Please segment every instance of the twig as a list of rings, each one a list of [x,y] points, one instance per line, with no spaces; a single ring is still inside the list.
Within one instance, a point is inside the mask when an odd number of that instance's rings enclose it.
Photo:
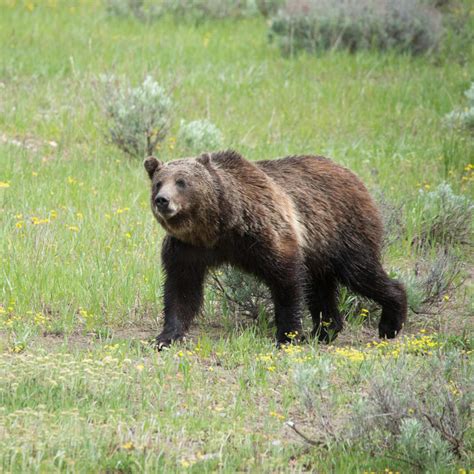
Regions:
[[[309,444],[313,446],[326,446],[326,443],[325,443],[321,441],[314,440],[310,438],[303,433],[297,428],[296,427],[295,423],[291,421],[287,421],[285,424],[289,427],[298,435],[305,441]]]
[[[239,306],[240,306],[241,303],[237,300],[236,299],[231,297],[226,291],[219,279],[215,274],[214,272],[210,272],[212,278],[215,283],[223,294],[225,298],[231,301],[235,304]]]
[[[405,462],[405,463],[414,467],[421,471],[423,468],[423,466],[419,463],[411,461],[403,457],[395,456],[385,453],[384,452],[384,457],[397,461]]]
[[[457,438],[448,432],[445,427],[442,423],[436,420],[429,414],[425,412],[422,412],[423,415],[434,429],[439,431],[442,435],[451,445],[454,453],[459,457],[460,457],[462,449],[462,440]]]
[[[435,315],[440,314],[437,312],[430,312],[422,310],[417,311],[412,307],[410,306],[409,308],[414,314],[419,315]]]

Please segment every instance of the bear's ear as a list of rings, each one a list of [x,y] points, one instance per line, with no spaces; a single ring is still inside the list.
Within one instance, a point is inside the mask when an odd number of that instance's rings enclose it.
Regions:
[[[154,173],[164,164],[154,156],[150,156],[146,158],[144,162],[144,166],[151,180],[151,177],[152,179]]]
[[[202,153],[197,159],[198,162],[205,166],[209,166],[211,158],[211,154],[209,153]]]

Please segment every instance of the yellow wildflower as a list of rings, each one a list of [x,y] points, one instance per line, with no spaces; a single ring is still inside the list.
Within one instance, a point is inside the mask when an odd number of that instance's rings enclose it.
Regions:
[[[349,347],[340,347],[342,348],[337,348],[335,349],[335,353],[340,356],[353,362],[358,362],[363,361],[366,357],[366,355],[362,351]]]
[[[281,420],[284,420],[285,418],[286,417],[281,414],[273,411],[271,411],[269,412],[270,416],[271,416]]]
[[[116,211],[117,214],[121,214],[130,210],[128,207],[124,207],[126,208],[118,208]]]
[[[32,216],[31,219],[32,224],[35,225],[40,225],[49,223],[51,221],[47,218],[40,218],[36,216]]]

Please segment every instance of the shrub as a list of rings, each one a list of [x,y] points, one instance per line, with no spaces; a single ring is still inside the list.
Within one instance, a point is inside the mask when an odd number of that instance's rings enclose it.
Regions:
[[[147,76],[141,85],[137,87],[131,87],[128,81],[122,80],[112,76],[102,76],[99,97],[99,103],[109,122],[109,133],[111,142],[127,154],[133,157],[142,157],[152,154],[160,141],[164,139],[169,128],[170,118],[171,100],[164,90],[151,76]]]
[[[120,17],[134,17],[139,20],[145,22],[149,22],[157,19],[161,16],[162,10],[160,7],[159,2],[151,0],[106,0],[105,2],[106,10],[108,14]]]
[[[474,212],[474,203],[469,197],[455,194],[449,184],[445,183],[441,183],[434,191],[420,190],[418,203],[421,219],[419,235],[414,239],[414,243],[420,246],[435,244],[442,245],[446,247],[455,244],[467,244],[471,242],[472,236]]]
[[[256,0],[256,5],[260,14],[266,17],[270,17],[276,14],[280,8],[285,4],[285,0]]]
[[[433,7],[439,8],[442,9],[446,7],[451,3],[452,3],[452,0],[422,0],[422,2]]]
[[[294,379],[297,396],[318,437],[311,444],[335,445],[336,449],[344,445],[356,446],[372,453],[375,446],[379,455],[385,455],[402,461],[422,472],[438,472],[452,468],[456,458],[462,458],[470,451],[471,407],[473,399],[472,368],[460,351],[453,351],[447,354],[431,353],[423,357],[400,353],[392,357],[386,356],[382,359],[372,356],[372,360],[366,360],[362,352],[354,351],[363,358],[344,368],[338,364],[334,365],[322,355],[314,361],[296,366]],[[350,386],[344,385],[336,375],[343,370],[352,370],[354,375]],[[339,352],[345,358],[352,356],[351,349],[340,348]]]
[[[419,0],[288,0],[271,22],[271,36],[278,36],[281,49],[284,54],[289,54],[302,49],[312,52],[335,48],[347,49],[352,52],[357,50],[373,48],[383,50],[394,48],[400,51],[406,51],[416,54],[431,50],[437,46],[442,31],[440,14],[433,8]]]
[[[417,261],[412,273],[402,278],[406,286],[410,309],[416,313],[422,313],[427,311],[434,305],[442,300],[450,292],[464,280],[462,273],[463,267],[463,263],[459,257],[452,252],[448,252],[444,249],[440,249],[434,258],[425,257]]]
[[[358,328],[364,326],[368,323],[372,324],[374,321],[378,320],[378,316],[380,313],[380,306],[374,301],[353,292],[346,287],[342,286],[339,289],[339,294],[338,307],[342,317],[351,328],[347,330],[352,332]]]
[[[447,468],[452,464],[453,456],[445,440],[441,437],[439,432],[423,425],[418,419],[410,418],[401,420],[400,427],[400,434],[397,443],[398,450],[402,458],[407,460],[413,465],[419,468],[424,469],[428,468],[435,469]]]
[[[447,5],[441,5],[443,13],[443,21],[444,31],[440,57],[441,61],[446,60],[463,64],[469,64],[471,60],[472,48],[474,41],[474,15],[471,14],[472,10],[472,0],[451,0],[444,2]]]
[[[425,364],[417,364],[418,368],[412,367],[403,356],[397,359],[371,377],[366,392],[356,406],[352,419],[352,435],[368,447],[376,445],[383,446],[386,451],[398,456],[424,472],[449,467],[454,457],[465,454],[471,417],[472,389],[472,374],[460,354],[455,352],[447,355],[430,356]]]
[[[178,142],[182,143],[191,153],[199,153],[216,149],[221,147],[223,143],[223,136],[220,130],[212,123],[207,120],[195,120],[187,123],[183,121],[181,121],[180,129],[178,135]]]
[[[213,272],[211,275],[210,283],[218,297],[218,304],[233,314],[242,314],[253,320],[257,319],[263,314],[268,314],[272,311],[273,305],[270,293],[266,285],[256,278],[230,266],[226,266],[218,272]]]
[[[379,210],[382,218],[384,230],[383,248],[387,248],[394,243],[401,239],[405,232],[405,220],[403,216],[403,203],[395,203],[388,199],[386,196],[381,190],[378,190],[374,195]]]
[[[300,365],[294,373],[294,382],[299,388],[299,396],[306,410],[310,412],[320,412],[321,405],[319,401],[320,398],[325,398],[324,394],[330,390],[332,385],[330,379],[335,370],[334,366],[330,359],[322,356],[314,361],[312,365]]]
[[[255,2],[248,0],[163,0],[162,10],[171,14],[177,18],[188,18],[202,21],[210,18],[217,19],[227,18],[229,17],[233,18],[245,16],[256,12]]]
[[[463,110],[459,109],[454,110],[445,116],[445,124],[452,128],[458,128],[466,130],[474,134],[474,82],[472,82],[470,88],[464,93],[467,98],[467,105]]]
[[[341,441],[339,429],[342,425],[334,415],[337,410],[338,400],[335,392],[337,389],[331,380],[336,372],[336,368],[330,358],[326,357],[321,354],[311,365],[307,364],[297,366],[294,372],[294,384],[298,389],[298,395],[303,406],[306,412],[310,414],[313,427],[320,436],[317,443],[328,443],[333,440]]]

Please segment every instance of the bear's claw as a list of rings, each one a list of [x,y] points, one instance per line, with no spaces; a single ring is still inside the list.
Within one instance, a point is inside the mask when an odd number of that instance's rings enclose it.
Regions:
[[[388,324],[390,325],[383,324],[379,324],[379,337],[382,339],[392,339],[396,337],[399,333],[401,330],[403,325],[398,325]]]
[[[166,349],[174,342],[185,342],[185,337],[180,334],[164,334],[162,333],[153,340],[152,345],[159,351]]]

